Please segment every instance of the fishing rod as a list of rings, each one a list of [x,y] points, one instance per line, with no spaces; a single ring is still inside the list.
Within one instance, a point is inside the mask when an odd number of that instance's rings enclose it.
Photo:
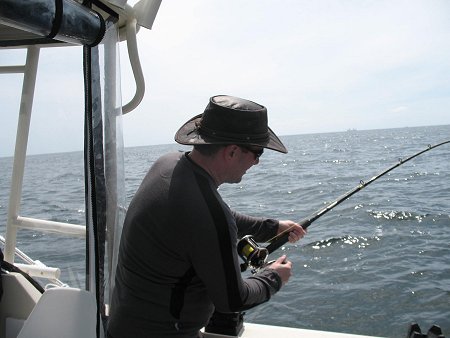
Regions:
[[[288,238],[292,227],[290,227],[270,240],[269,241],[270,244],[266,247],[260,247],[254,240],[251,235],[246,236],[241,239],[238,244],[238,253],[244,262],[241,266],[241,270],[243,271],[249,266],[256,270],[266,265],[267,256],[288,242]],[[450,140],[448,140],[434,145],[430,145],[425,149],[405,159],[399,159],[399,162],[383,171],[377,175],[366,181],[361,180],[358,185],[329,204],[299,222],[299,224],[303,229],[307,229],[311,224],[319,218],[350,197],[370,184],[396,168],[418,156],[426,152],[445,144],[450,143]]]

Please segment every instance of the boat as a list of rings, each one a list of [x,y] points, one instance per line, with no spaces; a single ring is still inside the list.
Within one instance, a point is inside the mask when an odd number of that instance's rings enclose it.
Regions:
[[[25,64],[0,66],[0,74],[23,74],[23,85],[16,140],[5,237],[0,238],[4,245],[4,268],[10,271],[2,274],[3,296],[0,306],[0,338],[53,337],[105,337],[104,325],[108,316],[108,299],[113,288],[118,245],[126,208],[125,204],[123,168],[123,143],[121,131],[121,115],[132,112],[142,100],[145,90],[145,81],[140,64],[136,35],[139,29],[151,29],[162,0],[141,0],[132,7],[124,0],[94,0],[85,2],[70,0],[1,0],[0,5],[0,46],[2,50],[21,49],[27,52]],[[63,48],[76,46],[83,49],[85,92],[85,113],[84,144],[85,152],[86,225],[80,225],[27,217],[20,214],[21,197],[30,124],[40,51],[49,48]],[[86,239],[86,284],[84,288],[78,288],[67,284],[60,280],[60,267],[49,267],[35,257],[30,257],[17,247],[17,233],[24,229],[31,229],[37,232],[52,232],[67,236],[78,236]],[[237,336],[245,338],[259,337],[362,338],[368,336],[248,323],[240,321],[235,333],[204,330],[204,337],[226,337]],[[118,89],[120,85],[117,45],[125,41],[136,84],[136,93],[129,103],[122,104]]]

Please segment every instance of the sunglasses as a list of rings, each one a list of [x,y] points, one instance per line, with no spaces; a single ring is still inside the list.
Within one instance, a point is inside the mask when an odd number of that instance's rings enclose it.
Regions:
[[[259,159],[263,153],[264,152],[264,148],[253,148],[248,146],[240,145],[239,146],[239,147],[244,149],[248,151],[253,153],[255,157],[255,159]]]

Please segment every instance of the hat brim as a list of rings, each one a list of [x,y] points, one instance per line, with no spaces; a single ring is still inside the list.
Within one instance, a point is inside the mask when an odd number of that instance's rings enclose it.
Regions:
[[[255,146],[261,146],[261,147],[277,151],[283,153],[288,153],[287,149],[281,141],[272,130],[268,126],[269,136],[269,140],[259,142],[253,141],[245,141],[233,139],[217,139],[199,134],[197,126],[200,121],[203,114],[199,114],[188,121],[175,133],[175,142],[185,145],[217,144],[243,144]]]

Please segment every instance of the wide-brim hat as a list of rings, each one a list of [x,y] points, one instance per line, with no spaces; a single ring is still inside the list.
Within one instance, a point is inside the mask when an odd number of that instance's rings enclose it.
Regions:
[[[263,106],[257,103],[241,98],[225,95],[219,95],[210,98],[209,102],[203,113],[192,118],[183,125],[177,132],[175,136],[175,141],[181,144],[188,145],[215,144],[230,144],[258,146],[284,153],[288,151],[281,141],[268,126],[267,109]]]

